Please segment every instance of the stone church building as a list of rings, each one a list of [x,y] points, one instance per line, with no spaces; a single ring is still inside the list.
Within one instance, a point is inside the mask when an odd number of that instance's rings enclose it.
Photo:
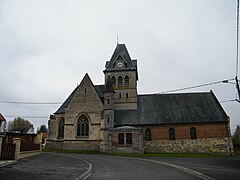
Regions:
[[[137,60],[131,58],[124,44],[117,44],[113,54],[110,60],[106,62],[104,73],[105,81],[104,85],[94,85],[87,73],[79,84],[73,91],[65,101],[53,115],[50,115],[49,126],[49,136],[47,142],[46,147],[56,149],[87,150],[95,150],[108,153],[118,152],[129,153],[142,153],[146,152],[159,153],[186,152],[204,152],[230,154],[232,150],[232,144],[230,136],[229,118],[220,104],[212,91],[200,93],[150,94],[142,95],[137,93],[137,83],[138,79]]]

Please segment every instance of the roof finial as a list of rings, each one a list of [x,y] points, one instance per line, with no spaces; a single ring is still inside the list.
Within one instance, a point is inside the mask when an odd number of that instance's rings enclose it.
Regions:
[[[117,33],[117,46],[119,43],[119,38]]]

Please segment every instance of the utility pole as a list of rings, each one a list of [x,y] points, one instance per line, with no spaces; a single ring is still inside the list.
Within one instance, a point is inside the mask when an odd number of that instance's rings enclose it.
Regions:
[[[235,77],[236,83],[236,87],[238,94],[238,98],[236,99],[238,103],[239,102],[240,104],[240,94],[239,81],[237,76]]]

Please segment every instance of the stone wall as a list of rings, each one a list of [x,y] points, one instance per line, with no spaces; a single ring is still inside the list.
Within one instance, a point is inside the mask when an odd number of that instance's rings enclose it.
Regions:
[[[100,141],[96,140],[97,141],[87,140],[82,140],[70,141],[66,140],[65,142],[64,140],[63,149],[66,150],[90,150],[99,151],[100,145]]]
[[[60,141],[47,140],[46,148],[53,149],[70,150],[83,150],[85,151],[90,150],[99,151],[100,145],[100,141],[96,140],[97,141],[89,140],[58,140]]]
[[[95,150],[99,149],[100,134],[101,122],[102,120],[103,104],[97,93],[95,88],[92,83],[88,75],[86,74],[83,79],[81,83],[74,92],[74,94],[69,104],[65,109],[65,113],[52,115],[48,123],[49,127],[49,136],[46,145],[47,148],[60,149],[65,149],[88,150]],[[79,137],[77,133],[77,127],[79,118],[82,114],[87,117],[89,125],[89,135],[86,137]],[[58,137],[59,123],[62,119],[64,117],[64,133],[63,137]]]
[[[201,139],[192,139],[194,140],[189,139],[169,140],[154,140],[145,142],[145,152],[150,153],[188,153],[186,152],[195,153],[214,153],[225,154],[229,155],[230,153],[231,141],[230,142],[228,138],[205,138]]]
[[[137,88],[136,71],[132,69],[128,70],[121,71],[123,70],[117,71],[115,71],[110,73],[106,73],[105,76],[105,83],[109,74],[112,78],[114,76],[116,79],[116,85],[113,85],[114,91],[115,91],[114,96],[114,98],[115,110],[126,109],[137,109]],[[125,86],[124,83],[124,78],[126,75],[129,76],[129,82],[128,86]],[[123,82],[121,86],[118,86],[118,78],[120,75],[123,79]]]
[[[109,141],[111,142],[110,146],[111,150],[111,152],[124,153],[133,153],[142,154],[144,153],[143,142],[142,133],[142,129],[140,128],[136,128],[127,126],[123,126],[125,127],[122,127],[110,129],[110,135],[111,139]],[[124,142],[123,144],[119,144],[118,139],[118,134],[121,133],[124,135]],[[127,143],[127,136],[126,138],[127,133],[131,134],[132,138],[132,143],[130,144]]]
[[[47,139],[46,146],[45,147],[49,149],[63,149],[63,140],[53,140]]]

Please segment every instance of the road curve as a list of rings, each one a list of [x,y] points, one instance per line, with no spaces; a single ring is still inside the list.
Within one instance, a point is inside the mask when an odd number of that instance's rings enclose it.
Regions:
[[[155,162],[151,160],[136,158],[121,157],[117,156],[95,155],[81,155],[81,158],[86,160],[91,163],[93,168],[91,172],[87,175],[85,179],[91,180],[92,179],[146,179],[172,179],[170,180],[179,179],[208,179],[208,177],[200,176],[201,173],[197,174],[197,175],[192,172],[194,171],[187,171],[186,168],[180,168],[180,166],[175,167],[171,164]]]
[[[203,179],[212,180],[213,178],[218,179],[238,179],[240,176],[240,157],[234,156],[230,157],[202,158],[178,158],[150,157],[146,158],[136,157],[138,158],[130,157],[125,157],[106,155],[75,154],[61,153],[41,153],[40,155],[20,160],[14,164],[8,165],[0,168],[0,179],[3,180],[7,179],[28,180],[28,179],[43,180],[49,179],[54,180],[68,179],[73,180],[88,179],[86,180],[103,179],[141,179],[184,179]]]

